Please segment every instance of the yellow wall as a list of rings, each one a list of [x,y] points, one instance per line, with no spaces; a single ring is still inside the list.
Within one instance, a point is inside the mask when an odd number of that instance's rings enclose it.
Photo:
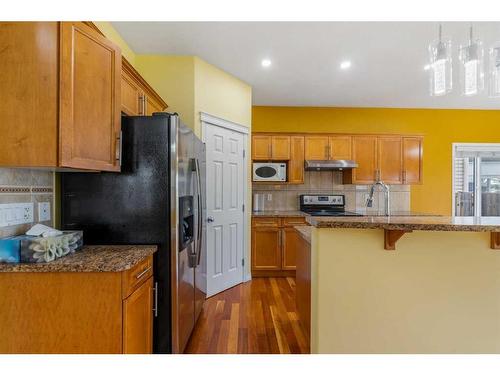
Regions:
[[[231,75],[195,56],[195,131],[199,132],[200,126],[200,118],[199,113],[204,112],[239,124],[251,128],[252,94],[251,86]]]
[[[312,229],[312,324],[311,341],[313,353],[500,353],[500,252],[489,249],[489,232],[455,232],[421,231],[405,234],[397,243],[395,252],[383,250],[384,234],[382,229]]]
[[[263,131],[290,132],[334,132],[420,134],[424,135],[424,155],[423,184],[411,187],[411,210],[446,215],[451,215],[452,197],[452,142],[500,142],[500,111],[482,110],[440,110],[418,109],[356,108],[275,107],[254,106],[252,113],[252,130],[256,132]]]
[[[123,39],[113,26],[108,22],[99,22],[95,21],[94,23],[107,38],[112,41],[120,47],[123,55],[135,68],[136,58],[136,54]]]

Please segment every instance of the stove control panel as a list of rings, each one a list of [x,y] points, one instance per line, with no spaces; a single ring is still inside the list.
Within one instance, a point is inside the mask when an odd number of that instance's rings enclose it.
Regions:
[[[345,206],[345,195],[300,195],[300,205],[318,205],[339,206]]]

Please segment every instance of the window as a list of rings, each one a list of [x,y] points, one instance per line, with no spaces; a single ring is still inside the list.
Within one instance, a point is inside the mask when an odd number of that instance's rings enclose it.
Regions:
[[[500,216],[500,144],[469,144],[461,143],[459,144],[453,144],[453,216]]]

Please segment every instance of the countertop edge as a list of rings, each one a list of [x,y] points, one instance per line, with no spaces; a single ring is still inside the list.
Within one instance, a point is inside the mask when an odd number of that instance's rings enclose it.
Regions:
[[[309,217],[305,219],[310,225],[319,229],[330,228],[359,229],[375,229],[398,230],[442,231],[447,231],[452,232],[456,231],[477,232],[500,232],[500,225],[481,224],[479,223],[474,224],[460,223],[435,223],[431,222],[425,223],[407,223],[403,222],[399,223],[366,222],[360,221],[344,221],[332,219],[328,221],[324,220],[319,220],[316,218]]]

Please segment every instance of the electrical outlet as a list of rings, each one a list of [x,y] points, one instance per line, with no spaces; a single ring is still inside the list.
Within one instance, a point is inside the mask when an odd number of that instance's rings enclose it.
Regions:
[[[7,204],[0,204],[0,227],[30,223],[34,221],[33,217],[34,207],[34,203],[11,203]]]
[[[39,202],[38,205],[38,219],[40,222],[49,221],[51,220],[50,203],[48,202]]]

